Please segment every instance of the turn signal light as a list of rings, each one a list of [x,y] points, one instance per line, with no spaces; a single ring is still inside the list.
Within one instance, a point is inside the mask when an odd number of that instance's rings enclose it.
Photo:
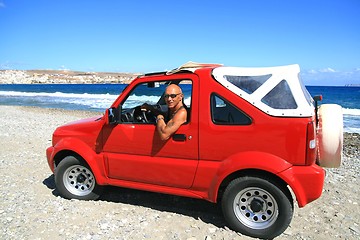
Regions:
[[[305,165],[310,165],[316,162],[316,134],[315,123],[316,122],[312,121],[308,123],[307,127],[307,131],[306,144],[307,142],[306,150],[306,154]]]

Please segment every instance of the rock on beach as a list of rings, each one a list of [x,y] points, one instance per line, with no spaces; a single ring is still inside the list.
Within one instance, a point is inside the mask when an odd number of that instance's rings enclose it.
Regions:
[[[0,120],[0,197],[0,239],[160,239],[211,240],[222,239],[252,239],[233,231],[228,228],[217,205],[200,200],[114,187],[107,187],[103,196],[97,201],[68,200],[61,198],[55,188],[54,178],[47,164],[45,150],[51,143],[52,134],[56,127],[71,121],[98,114],[93,112],[72,111],[26,107],[0,106],[1,115]],[[324,189],[321,198],[300,209],[295,205],[294,216],[290,226],[278,239],[360,239],[360,208],[359,175],[360,167],[359,152],[360,138],[358,134],[345,134],[343,163],[339,169],[327,169]]]

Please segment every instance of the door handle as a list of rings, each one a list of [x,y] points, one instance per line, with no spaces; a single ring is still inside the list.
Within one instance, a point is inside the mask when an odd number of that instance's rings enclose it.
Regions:
[[[176,141],[186,141],[186,135],[184,134],[174,134],[172,137],[173,140]]]

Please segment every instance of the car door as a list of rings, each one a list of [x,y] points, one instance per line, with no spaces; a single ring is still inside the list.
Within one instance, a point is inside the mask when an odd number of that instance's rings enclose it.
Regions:
[[[103,133],[103,149],[108,169],[108,177],[110,178],[151,184],[183,188],[191,188],[198,163],[198,117],[197,108],[198,96],[194,94],[197,90],[197,76],[188,74],[180,79],[171,79],[172,82],[186,82],[187,84],[178,85],[183,89],[185,102],[188,106],[188,121],[180,127],[174,135],[168,141],[162,141],[158,135],[155,123],[146,123],[139,121],[139,106],[144,103],[152,104],[156,103],[161,98],[166,86],[169,82],[168,76],[156,77],[151,78],[138,84],[123,97],[119,101],[123,111],[127,110],[128,116],[122,122],[116,125],[105,125]],[[135,117],[130,115],[135,113]]]

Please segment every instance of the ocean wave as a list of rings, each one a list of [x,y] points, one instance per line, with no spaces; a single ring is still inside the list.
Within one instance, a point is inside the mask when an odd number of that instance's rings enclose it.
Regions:
[[[350,133],[356,133],[360,134],[360,128],[358,127],[350,127],[344,126],[343,132]]]
[[[343,114],[345,115],[349,115],[360,116],[360,109],[355,109],[343,108],[342,111],[343,109]]]
[[[79,93],[47,92],[32,92],[10,91],[0,91],[0,96],[11,97],[47,97],[52,98],[51,102],[52,101],[66,102],[67,101],[74,104],[87,105],[92,107],[101,108],[105,108],[110,105],[118,96],[113,94],[97,94],[83,93]],[[139,96],[135,95],[130,95],[127,100],[128,103],[126,107],[132,107],[140,104],[145,102],[151,104],[156,104],[160,96],[153,96],[143,95]],[[360,109],[347,108],[343,108],[343,114],[346,115],[360,116]],[[189,97],[184,100],[186,105],[190,106],[191,102],[191,98]],[[104,101],[103,103],[100,101]]]
[[[159,99],[159,96],[155,96],[149,95],[151,96],[145,95],[138,96],[136,95],[130,95],[127,99],[126,101],[131,101],[131,102],[135,101],[139,101],[141,100],[143,104],[145,102],[149,104],[156,104]]]
[[[87,106],[91,108],[99,109],[103,110],[111,106],[118,96],[113,94],[100,94],[78,93],[72,93],[54,92],[50,93],[46,92],[31,92],[9,91],[0,91],[0,96],[21,98],[24,102],[28,101],[25,99],[38,99],[38,101],[46,104],[46,102],[50,103],[71,104],[76,105]],[[144,103],[152,104],[156,104],[159,100],[159,96],[145,95],[138,96],[136,95],[130,95],[127,99],[125,103],[124,108],[132,108],[140,105]],[[184,99],[185,104],[190,107],[191,101],[191,97]]]
[[[17,97],[47,97],[68,98],[80,98],[87,99],[91,98],[92,99],[97,98],[95,99],[111,98],[115,99],[118,95],[106,94],[96,94],[80,93],[82,94],[73,93],[53,92],[54,93],[42,92],[28,92],[8,91],[0,91],[0,96]]]

